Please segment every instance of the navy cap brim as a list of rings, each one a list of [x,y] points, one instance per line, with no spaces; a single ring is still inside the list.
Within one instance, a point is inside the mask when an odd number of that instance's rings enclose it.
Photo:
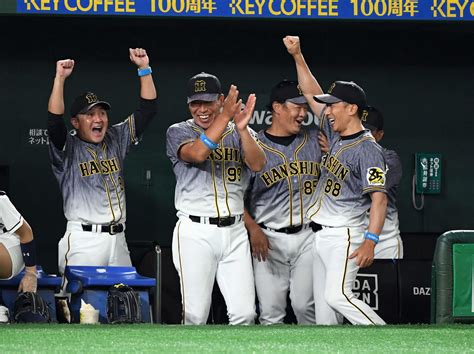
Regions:
[[[187,98],[187,102],[188,104],[195,101],[201,101],[210,102],[215,101],[219,98],[220,94],[216,93],[211,94],[207,93],[208,94],[205,93],[201,94],[196,94]]]
[[[292,103],[301,105],[302,104],[307,104],[307,100],[306,99],[304,96],[300,96],[292,98],[286,100],[287,102],[291,102]]]
[[[331,104],[335,103],[342,102],[342,100],[336,97],[329,94],[321,94],[323,95],[319,95],[313,96],[314,100],[320,103]]]
[[[81,110],[78,114],[84,114],[86,113],[96,106],[100,105],[104,107],[105,110],[110,110],[111,106],[108,102],[104,101],[97,101],[87,106]]]

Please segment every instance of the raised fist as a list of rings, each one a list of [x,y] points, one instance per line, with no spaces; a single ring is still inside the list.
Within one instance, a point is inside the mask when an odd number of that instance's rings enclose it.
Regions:
[[[149,58],[145,49],[141,48],[129,48],[129,56],[131,61],[141,69],[143,69],[149,67]]]
[[[300,42],[300,40],[298,36],[287,36],[283,38],[283,40],[284,44],[290,54],[294,56],[301,53]]]
[[[65,60],[61,60],[57,61],[56,66],[56,75],[61,77],[66,78],[71,75],[72,72],[75,64],[74,60],[70,59],[63,59]]]

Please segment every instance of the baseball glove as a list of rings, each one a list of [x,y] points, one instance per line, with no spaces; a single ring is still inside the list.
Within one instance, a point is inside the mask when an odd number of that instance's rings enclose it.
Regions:
[[[21,292],[17,297],[14,304],[14,308],[12,321],[16,323],[47,323],[51,322],[51,317],[49,308],[47,303],[43,300],[39,294],[32,292]]]
[[[109,288],[107,302],[107,315],[109,323],[115,324],[120,323],[142,323],[140,296],[130,287],[123,284],[117,284]]]

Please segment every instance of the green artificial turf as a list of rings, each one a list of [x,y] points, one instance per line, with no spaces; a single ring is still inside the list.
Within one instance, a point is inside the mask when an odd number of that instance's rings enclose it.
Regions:
[[[83,353],[110,352],[159,352],[172,353],[181,352],[192,353],[201,352],[232,353],[236,352],[251,353],[306,353],[310,352],[343,353],[359,353],[363,352],[380,353],[419,353],[448,352],[453,353],[474,352],[474,325],[413,325],[376,327],[348,326],[333,327],[282,325],[269,327],[259,326],[240,327],[228,326],[125,325],[6,325],[0,326],[0,353],[39,352]]]

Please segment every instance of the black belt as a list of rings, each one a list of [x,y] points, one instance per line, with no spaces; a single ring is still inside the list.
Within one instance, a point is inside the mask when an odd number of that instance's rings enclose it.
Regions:
[[[303,225],[288,227],[277,229],[272,229],[268,227],[263,223],[260,223],[259,226],[265,229],[268,229],[277,232],[289,234],[294,234],[299,232],[303,229]],[[313,222],[310,222],[309,227],[314,231],[312,232],[316,232],[322,229],[321,225],[318,224]]]
[[[112,224],[108,225],[97,225],[100,226],[100,232],[107,232],[112,235],[123,232],[124,230],[124,225],[122,224]],[[95,225],[86,224],[82,224],[82,228],[84,232],[85,231],[92,232]]]
[[[240,215],[236,217],[237,216],[232,216],[220,218],[214,217],[203,217],[191,215],[189,215],[190,220],[194,222],[201,223],[206,223],[214,225],[216,225],[219,227],[223,227],[230,226],[236,223],[236,221],[240,221],[242,220],[242,216]]]

